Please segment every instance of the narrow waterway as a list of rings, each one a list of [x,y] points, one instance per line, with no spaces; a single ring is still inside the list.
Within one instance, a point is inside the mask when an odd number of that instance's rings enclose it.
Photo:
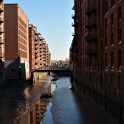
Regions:
[[[117,122],[111,117],[109,113],[107,113],[93,102],[92,102],[88,99],[84,97],[82,100],[76,92],[76,91],[70,89],[71,86],[70,79],[69,77],[62,77],[57,80],[56,85],[57,86],[54,92],[53,91],[53,96],[49,101],[47,110],[46,115],[43,122],[40,124],[44,123],[42,124],[117,124]]]
[[[46,88],[48,87],[50,83],[52,78],[53,78],[52,76],[44,75],[41,80],[36,81],[33,87],[29,86],[25,88],[6,88],[4,92],[5,92],[5,96],[4,97],[0,99],[0,124],[14,124],[14,122],[15,118],[21,115],[22,117],[26,116],[26,113],[32,109],[31,106],[31,104],[36,102],[39,98],[40,99],[42,93],[45,92]],[[24,124],[26,124],[25,122]]]
[[[45,112],[45,116],[43,120],[40,124],[117,124],[111,116],[102,109],[98,108],[98,107],[95,103],[88,99],[84,97],[83,98],[83,99],[80,98],[76,91],[70,89],[71,87],[70,77],[59,77],[56,83],[51,84],[51,90],[53,97],[48,99],[47,104],[47,111]],[[32,109],[30,105],[31,104],[39,99],[41,95],[51,83],[51,79],[54,78],[52,75],[51,76],[47,76],[36,82],[35,83],[33,87],[27,87],[24,89],[15,89],[9,88],[11,89],[6,89],[6,94],[5,98],[1,98],[0,101],[0,124],[14,124],[13,121],[18,115],[23,114],[24,118],[26,115],[26,111],[27,113],[29,109]],[[25,124],[27,123],[22,123]]]
[[[82,111],[82,109],[83,105],[82,107],[79,101],[78,100],[80,99],[77,99],[77,96],[75,92],[76,91],[70,90],[71,86],[70,79],[69,77],[62,77],[61,79],[60,77],[56,83],[57,87],[54,92],[53,95],[53,96],[49,102],[47,112],[45,117],[44,120],[43,124],[83,124],[84,119],[85,121]]]

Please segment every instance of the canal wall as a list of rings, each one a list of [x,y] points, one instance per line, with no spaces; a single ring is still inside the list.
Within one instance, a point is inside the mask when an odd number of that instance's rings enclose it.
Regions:
[[[108,94],[101,93],[97,91],[83,83],[78,81],[79,80],[73,79],[73,82],[72,83],[73,87],[81,97],[85,96],[86,97],[99,106],[103,108],[113,116],[113,118],[116,118],[117,119],[119,123],[123,123],[124,121],[124,104],[121,98],[120,99],[116,99],[109,96],[106,95]]]
[[[41,78],[46,78],[48,74],[49,73],[43,72],[38,73],[40,72],[38,72],[34,72],[36,73],[31,73],[30,79],[25,80],[27,79],[8,79],[4,80],[4,85],[0,87],[0,89],[9,88],[23,88],[29,86],[33,86],[35,83],[36,82],[39,80],[43,79]]]

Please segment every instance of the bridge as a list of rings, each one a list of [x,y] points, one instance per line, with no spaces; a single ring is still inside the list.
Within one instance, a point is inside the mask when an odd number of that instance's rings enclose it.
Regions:
[[[64,68],[56,67],[57,68],[53,67],[45,67],[47,68],[43,67],[45,68],[40,68],[32,70],[32,72],[46,72],[51,73],[49,72],[56,73],[71,73],[72,70],[68,67],[69,68],[66,68],[62,67]]]
[[[54,73],[55,75],[62,76],[71,76],[72,74],[72,70],[69,68],[56,68],[49,67],[45,68],[40,68],[31,70],[30,84],[33,86],[34,78],[34,74],[35,76],[38,75],[38,80],[39,78],[39,74],[43,72],[48,72],[48,75],[50,75],[50,72]]]

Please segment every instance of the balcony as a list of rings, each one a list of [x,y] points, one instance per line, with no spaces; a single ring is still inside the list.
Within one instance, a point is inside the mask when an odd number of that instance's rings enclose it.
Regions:
[[[38,33],[39,32],[35,31],[35,35],[38,35]]]
[[[89,15],[93,13],[96,13],[96,7],[94,6],[90,7],[89,6],[86,10],[86,13],[84,14]]]
[[[72,16],[72,19],[76,19],[77,17],[74,13]]]
[[[72,10],[75,10],[75,6],[74,7],[73,5]]]
[[[96,42],[97,40],[97,35],[88,35],[86,40],[89,42]]]
[[[4,58],[4,54],[0,53],[0,58]]]
[[[77,20],[77,18],[72,24],[73,27],[76,27],[78,25]]]
[[[35,42],[35,46],[39,45],[37,44],[39,43]]]
[[[76,33],[72,33],[73,38],[74,37],[77,37],[79,35]]]
[[[3,23],[4,19],[2,18],[0,18],[0,23]]]
[[[38,39],[39,38],[35,37],[35,41],[38,41]]]
[[[1,27],[0,29],[0,33],[3,33],[3,29]]]
[[[96,28],[97,26],[97,25],[96,21],[94,21],[90,20],[93,22],[91,22],[87,24],[86,23],[86,28],[90,28],[88,29],[92,28]]]
[[[0,44],[4,44],[4,42],[2,38],[0,38]]]
[[[0,12],[3,12],[3,7],[0,6]]]
[[[38,50],[38,47],[35,47],[35,50]]]
[[[91,56],[96,55],[98,54],[98,50],[96,49],[88,49],[87,51],[87,55]]]

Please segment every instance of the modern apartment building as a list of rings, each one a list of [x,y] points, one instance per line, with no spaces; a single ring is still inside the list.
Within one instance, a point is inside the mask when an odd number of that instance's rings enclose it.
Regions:
[[[89,96],[93,99],[98,103],[102,105],[121,121],[123,120],[123,114],[124,112],[120,109],[124,106],[123,102],[124,96],[124,87],[123,83],[124,79],[124,56],[123,58],[124,50],[124,46],[123,42],[124,38],[123,33],[124,35],[124,17],[122,16],[124,13],[124,1],[122,0],[74,0],[74,14],[72,17],[74,20],[74,31],[72,44],[70,48],[70,64],[73,69],[73,77],[75,84],[79,90]]]
[[[31,70],[36,69],[47,67],[49,67],[51,59],[50,53],[49,50],[48,45],[47,45],[45,40],[42,36],[37,30],[36,26],[33,26],[31,23],[29,26],[29,52],[30,64],[30,68]]]
[[[51,64],[51,54],[49,50],[48,44],[46,42],[44,38],[43,38],[41,43],[40,50],[40,67],[43,68],[49,67]]]
[[[5,58],[4,54],[5,56],[4,51],[5,51],[4,48],[4,7],[3,0],[0,0],[0,86],[3,82],[4,76],[4,66],[5,59],[4,56]]]
[[[28,27],[28,18],[24,12],[19,6],[18,4],[5,4],[4,6],[5,14],[4,19],[5,17],[5,61],[6,75],[6,79],[14,79],[12,80],[19,79],[25,79],[29,78],[30,75],[29,70],[29,44]]]

